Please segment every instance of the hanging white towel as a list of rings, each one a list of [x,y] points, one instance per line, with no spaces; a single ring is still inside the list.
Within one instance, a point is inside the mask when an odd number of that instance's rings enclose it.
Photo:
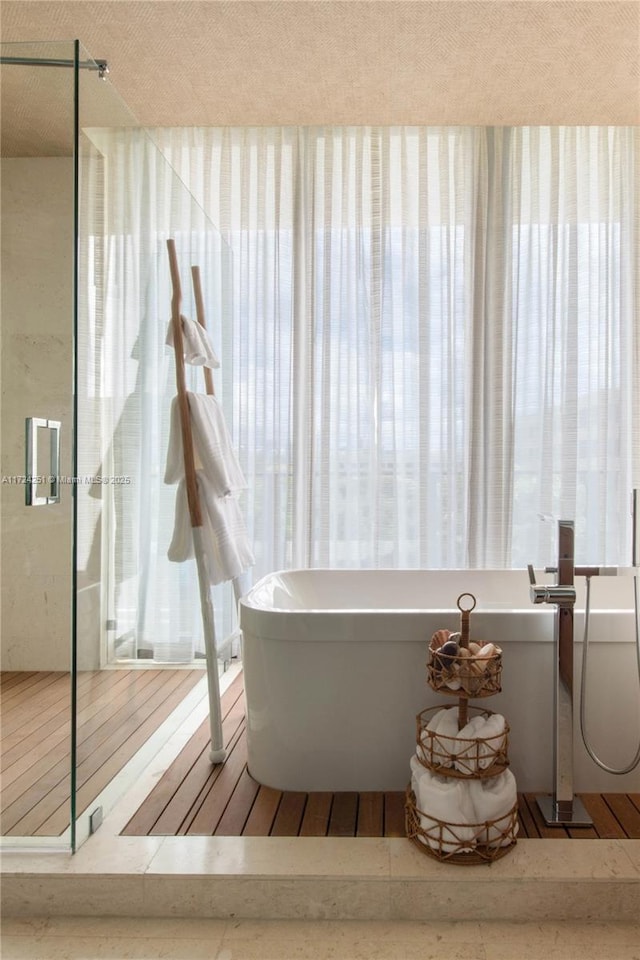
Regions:
[[[183,352],[185,361],[191,365],[202,366],[217,369],[220,365],[206,329],[201,324],[181,315],[183,342]],[[165,343],[173,347],[173,323],[170,321]]]
[[[509,816],[517,802],[517,791],[515,778],[510,770],[506,770],[497,777],[489,777],[482,779],[468,781],[475,819],[478,824],[488,821],[499,821],[489,828],[487,834],[487,841],[490,846],[508,845],[519,828],[516,820],[513,833],[509,829],[511,825]],[[484,842],[481,836],[479,842]]]
[[[473,847],[475,843],[474,810],[469,788],[470,784],[465,780],[435,775],[421,765],[414,754],[410,763],[412,774],[412,787],[416,796],[416,804],[420,814],[420,825],[427,833],[426,841],[433,849],[448,852],[462,851]],[[442,821],[445,826],[441,826],[435,821]]]
[[[203,523],[203,540],[207,557],[207,565],[211,584],[215,585],[237,577],[256,562],[251,549],[238,500],[234,496],[218,497],[203,472],[197,471],[198,491]],[[182,479],[177,488],[174,531],[167,558],[175,562],[182,562],[195,556],[192,530],[186,491],[186,481]]]
[[[222,410],[215,396],[188,392],[188,396],[196,470],[201,470],[206,474],[211,489],[215,495],[222,497],[247,488],[247,483],[231,441]],[[168,484],[177,483],[184,475],[183,447],[178,398],[174,397],[171,408],[169,441],[164,482]]]

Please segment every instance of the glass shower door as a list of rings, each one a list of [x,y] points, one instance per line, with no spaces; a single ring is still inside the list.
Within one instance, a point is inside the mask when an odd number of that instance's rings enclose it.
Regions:
[[[142,130],[105,76],[104,64],[91,58],[78,44],[2,44],[2,662],[1,817],[3,844],[58,844],[76,849],[134,782],[190,696],[206,696],[202,623],[195,570],[167,561],[176,490],[162,483],[175,375],[172,353],[165,343],[171,297],[167,239],[175,240],[183,280],[185,313],[195,317],[190,267],[200,266],[216,349],[222,353],[222,318],[228,313],[232,274],[229,248],[147,131]],[[221,637],[228,633],[234,605],[221,602],[217,586],[216,617]],[[220,403],[229,392],[230,368],[215,383]],[[202,391],[201,370],[192,370],[189,388]]]
[[[133,786],[139,789],[148,764],[195,702],[203,703],[207,695],[206,655],[195,562],[171,563],[167,557],[175,517],[176,487],[164,483],[172,400],[176,392],[175,357],[166,341],[172,298],[167,240],[175,242],[183,290],[183,313],[196,317],[191,267],[201,268],[205,311],[217,352],[222,356],[222,322],[229,309],[231,251],[200,205],[177,176],[153,132],[141,128],[109,79],[100,80],[95,70],[79,72],[78,173],[78,314],[76,348],[76,475],[75,583],[77,689],[75,791],[75,845],[101,826],[116,805],[121,820]],[[204,391],[202,367],[194,367],[189,374],[190,389]],[[223,402],[231,374],[216,377],[216,396]],[[225,635],[221,604],[214,598],[220,637]]]
[[[74,583],[73,579],[73,486],[62,481],[73,473],[73,340],[75,233],[74,122],[76,99],[76,51],[73,43],[2,44],[1,105],[2,289],[1,296],[2,342],[1,371],[2,483],[0,487],[2,595],[1,644],[2,685],[0,759],[2,774],[0,825],[4,844],[71,844],[73,744],[72,692]]]

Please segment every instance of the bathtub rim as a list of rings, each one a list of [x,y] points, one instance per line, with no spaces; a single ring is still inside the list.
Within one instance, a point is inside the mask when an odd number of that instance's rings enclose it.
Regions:
[[[381,568],[338,568],[317,567],[284,569],[265,574],[238,602],[239,625],[243,635],[270,641],[318,641],[325,630],[323,642],[347,642],[361,639],[389,642],[389,637],[381,636],[380,622],[383,617],[393,617],[406,633],[403,639],[413,642],[428,640],[434,630],[444,628],[458,631],[460,616],[454,601],[459,595],[457,586],[452,592],[457,595],[451,605],[417,606],[378,606],[316,605],[300,606],[267,605],[268,595],[283,578],[301,577],[308,579],[319,574],[343,577],[353,574],[382,577],[390,574],[397,578],[412,574],[413,578],[427,574],[448,576],[508,575],[513,579],[526,576],[526,571],[518,569],[501,569],[445,570]],[[490,600],[480,601],[471,616],[476,630],[488,629],[488,617],[517,617],[522,625],[521,642],[553,642],[553,621],[556,611],[549,605],[517,604]],[[630,595],[630,607],[608,607],[592,605],[591,614],[596,622],[619,617],[631,619],[634,615],[633,599]],[[629,630],[629,636],[618,637],[614,629],[605,624],[605,637],[597,637],[592,630],[591,642],[634,642],[633,629]],[[575,612],[575,643],[581,644],[585,609],[579,599]]]

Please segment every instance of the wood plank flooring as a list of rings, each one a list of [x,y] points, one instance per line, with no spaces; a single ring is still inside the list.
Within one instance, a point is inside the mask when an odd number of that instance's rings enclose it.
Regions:
[[[60,836],[70,824],[70,674],[55,672],[1,672],[0,677],[0,831],[2,835],[23,836]],[[77,814],[82,813],[121,770],[205,674],[202,670],[125,670],[80,672],[77,685]]]
[[[213,766],[208,761],[209,741],[208,720],[203,723],[123,830],[124,835],[307,836],[370,837],[405,837],[404,792],[328,793],[283,792],[260,785],[250,775],[247,768],[243,682],[240,674],[223,696],[223,735],[228,754],[225,764]],[[593,828],[546,827],[532,794],[519,795],[520,836],[531,838],[640,838],[640,794],[580,794],[594,821]]]

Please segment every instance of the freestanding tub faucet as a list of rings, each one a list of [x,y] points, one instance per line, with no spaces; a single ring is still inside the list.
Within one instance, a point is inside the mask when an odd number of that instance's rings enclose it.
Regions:
[[[591,826],[593,822],[580,799],[573,795],[573,701],[574,675],[573,656],[575,588],[574,583],[574,574],[584,574],[587,568],[575,568],[574,545],[574,525],[572,521],[559,520],[558,529],[558,568],[547,568],[546,572],[557,572],[557,585],[537,584],[533,567],[528,565],[531,598],[534,604],[547,603],[557,606],[554,629],[554,655],[555,669],[554,692],[554,738],[553,745],[554,767],[554,796],[541,796],[537,798],[538,805],[547,825],[584,827]],[[593,575],[599,571],[595,569],[588,572]]]

